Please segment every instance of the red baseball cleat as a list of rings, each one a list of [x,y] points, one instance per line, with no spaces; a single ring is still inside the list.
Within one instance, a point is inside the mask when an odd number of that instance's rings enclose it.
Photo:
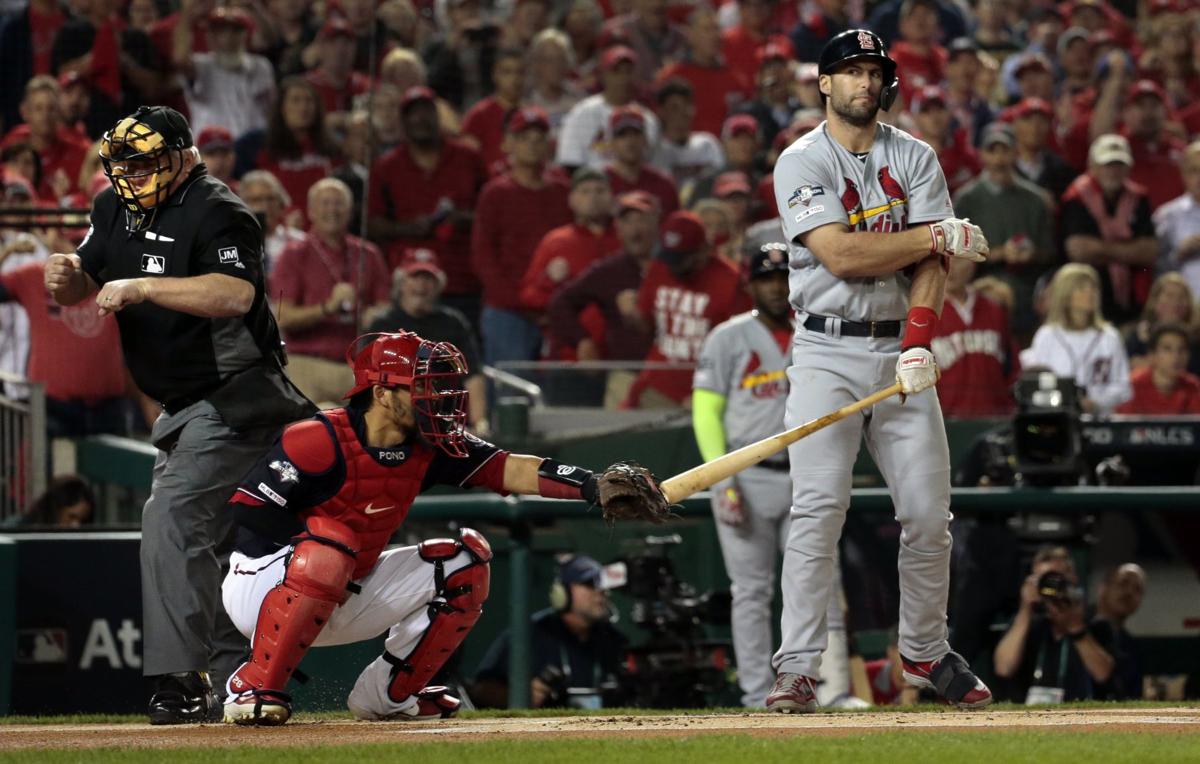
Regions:
[[[939,697],[948,703],[962,709],[977,709],[989,705],[993,699],[992,694],[987,686],[974,675],[966,661],[958,653],[950,652],[938,660],[921,662],[902,657],[903,676],[909,684],[916,687],[933,689]]]

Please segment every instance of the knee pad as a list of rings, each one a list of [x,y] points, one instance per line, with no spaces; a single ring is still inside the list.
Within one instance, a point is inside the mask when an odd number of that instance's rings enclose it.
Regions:
[[[409,655],[402,658],[385,652],[382,658],[393,666],[388,689],[389,699],[396,703],[421,691],[460,644],[479,618],[489,590],[491,549],[483,536],[472,529],[463,528],[458,539],[439,539],[424,542],[417,547],[422,559],[434,565],[436,593],[428,608],[429,625]],[[443,564],[465,550],[469,553],[472,562],[446,576]]]
[[[282,691],[303,657],[322,630],[336,607],[349,597],[348,585],[355,565],[355,534],[344,524],[328,518],[309,518],[307,531],[297,538],[283,581],[271,590],[263,600],[252,639],[251,659],[236,671],[229,681],[229,688],[234,694],[267,690]]]

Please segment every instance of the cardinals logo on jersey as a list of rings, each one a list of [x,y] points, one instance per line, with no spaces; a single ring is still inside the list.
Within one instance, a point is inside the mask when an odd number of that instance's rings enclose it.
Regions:
[[[843,177],[847,189],[841,195],[841,202],[849,218],[851,227],[857,229],[864,218],[863,217],[861,205],[861,197],[857,185],[853,180]]]
[[[844,179],[847,184],[847,189],[842,195],[842,201],[847,213],[850,226],[856,230],[870,230],[876,232],[888,232],[906,229],[906,216],[905,211],[908,201],[906,191],[892,175],[889,167],[885,166],[877,172],[877,179],[886,198],[886,203],[864,209],[861,205],[861,196],[858,188],[850,179]]]
[[[752,396],[756,398],[774,398],[787,393],[786,372],[782,370],[768,371],[759,371],[762,365],[760,357],[753,350],[742,374],[740,385],[742,389],[750,391]]]

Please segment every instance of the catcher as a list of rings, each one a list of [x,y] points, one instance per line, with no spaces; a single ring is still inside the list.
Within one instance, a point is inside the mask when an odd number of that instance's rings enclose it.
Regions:
[[[279,726],[292,715],[286,686],[309,647],[358,642],[388,631],[384,652],[362,671],[347,701],[355,718],[422,720],[453,716],[460,700],[428,683],[478,619],[488,592],[491,551],[482,534],[464,527],[455,539],[428,540],[418,545],[383,551],[419,493],[435,484],[490,488],[497,492],[582,500],[602,507],[606,521],[632,517],[663,523],[669,514],[668,503],[649,473],[635,464],[617,464],[600,474],[542,457],[509,453],[464,431],[468,396],[462,385],[467,371],[463,356],[452,344],[431,342],[409,332],[364,335],[346,352],[356,380],[346,408],[329,410],[286,427],[270,451],[250,471],[230,501],[239,525],[236,548],[222,590],[224,605],[236,627],[252,641],[251,657],[234,672],[226,685],[225,722]]]

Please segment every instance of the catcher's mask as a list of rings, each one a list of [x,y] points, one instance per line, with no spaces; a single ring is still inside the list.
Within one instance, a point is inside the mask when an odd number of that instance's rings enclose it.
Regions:
[[[463,383],[468,370],[463,354],[451,343],[428,341],[411,332],[365,334],[355,340],[347,350],[346,359],[354,370],[355,384],[345,397],[350,398],[375,385],[409,390],[411,398],[419,437],[428,444],[439,448],[448,455],[461,458],[467,456],[465,429],[468,395]]]
[[[99,153],[104,172],[125,208],[127,228],[131,231],[139,231],[149,227],[153,219],[155,209],[167,200],[173,183],[183,168],[182,151],[194,145],[187,121],[176,111],[167,107],[148,107],[142,106],[132,115],[123,118],[101,138]]]

